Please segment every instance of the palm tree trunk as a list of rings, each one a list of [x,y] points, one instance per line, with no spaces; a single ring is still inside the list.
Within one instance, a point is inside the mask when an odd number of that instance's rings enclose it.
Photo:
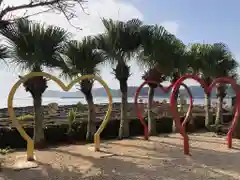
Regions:
[[[178,70],[179,69],[175,69],[172,75],[172,78],[171,83],[174,84],[175,84],[176,81],[180,78],[180,74]],[[178,89],[175,94],[174,99],[175,99],[176,105],[177,106],[176,109],[178,109],[178,105],[177,101],[179,93],[179,89]],[[175,122],[173,119],[172,130],[174,132],[176,132],[177,128],[176,127]]]
[[[218,97],[217,100],[217,109],[216,116],[215,125],[220,125],[222,121],[222,110],[223,98],[222,97]]]
[[[217,125],[221,124],[222,120],[222,112],[223,100],[226,94],[225,90],[225,86],[221,84],[217,86],[217,109],[216,116],[215,125]]]
[[[152,106],[154,95],[154,88],[150,86],[149,85],[148,98],[148,129],[149,135],[157,135],[156,124],[156,122],[152,115],[151,108],[152,110]]]
[[[212,123],[213,125],[213,116],[211,110],[210,112],[211,108],[211,93],[205,93],[204,91],[204,98],[205,104],[204,102],[205,116],[205,127],[208,128]],[[207,76],[203,76],[203,79],[206,85],[209,86],[210,86],[212,82],[212,78],[211,78]],[[204,88],[203,86],[202,88]]]
[[[175,94],[174,98],[176,103],[176,109],[178,109],[178,103],[177,102],[179,93],[179,89],[178,89]],[[173,119],[172,130],[174,132],[176,132],[177,128],[175,124],[175,122]]]
[[[96,131],[96,127],[95,122],[96,118],[95,105],[94,105],[92,93],[90,93],[86,96],[86,100],[88,105],[88,119],[87,130],[86,139],[90,141],[91,140],[93,139],[94,134]]]
[[[190,89],[186,84],[182,83],[181,86],[184,87],[187,92],[189,97],[193,97]],[[191,123],[195,123],[192,121],[192,112],[191,110],[189,117],[185,117],[187,118],[187,122]],[[188,116],[188,114],[185,115]]]
[[[38,95],[38,96],[33,97],[33,101],[35,114],[35,118],[34,135],[34,142],[35,148],[43,148],[45,144],[44,127],[43,121],[44,119],[42,107],[42,95]]]
[[[87,127],[86,140],[90,141],[93,140],[94,133],[96,132],[96,123],[95,125],[96,116],[95,107],[93,99],[92,91],[93,83],[94,81],[86,79],[86,80],[81,81],[79,84],[81,88],[80,89],[81,91],[84,95],[88,105],[88,120]]]
[[[210,111],[211,107],[211,97],[210,93],[204,93],[205,107],[204,105],[205,111],[205,127],[208,127],[213,123],[212,114]]]
[[[127,91],[127,81],[121,80],[123,81],[120,81],[121,98],[121,117],[119,131],[119,139],[121,139],[125,137],[129,137],[130,133],[129,126],[129,122],[127,116],[128,101],[127,96],[128,96]]]

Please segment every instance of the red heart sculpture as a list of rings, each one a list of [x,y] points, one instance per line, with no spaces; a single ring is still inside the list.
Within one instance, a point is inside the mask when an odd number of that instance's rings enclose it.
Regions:
[[[150,83],[152,84],[156,84],[160,89],[166,93],[168,93],[170,90],[174,85],[175,84],[171,84],[171,85],[167,87],[162,87],[164,86],[159,85],[159,83],[155,81],[151,81],[149,80],[150,81],[145,81],[137,88],[135,96],[134,101],[136,112],[136,113],[144,128],[144,139],[147,140],[148,140],[149,136],[148,130],[148,126],[145,122],[140,109],[139,110],[138,101],[139,94],[141,90],[145,85]],[[193,100],[192,95],[190,91],[188,91],[188,93],[190,97],[190,104],[185,118],[183,122],[187,122],[191,113],[193,105]]]
[[[226,77],[223,77],[215,79],[210,86],[207,86],[203,80],[199,77],[195,75],[187,75],[183,76],[176,81],[173,87],[173,90],[170,99],[171,112],[172,112],[175,122],[176,126],[179,130],[180,134],[183,136],[184,142],[184,152],[185,154],[189,154],[189,139],[187,134],[185,133],[184,128],[186,122],[180,123],[180,118],[176,108],[176,103],[174,97],[175,94],[179,88],[183,81],[185,81],[187,79],[192,79],[198,82],[203,88],[204,86],[204,91],[208,93],[211,92],[214,87],[219,83],[231,84],[232,87],[236,93],[237,100],[236,101],[235,115],[234,116],[233,121],[230,128],[229,129],[227,136],[228,147],[231,148],[232,148],[232,133],[236,126],[238,117],[239,115],[240,101],[239,97],[240,98],[236,82],[234,79]]]

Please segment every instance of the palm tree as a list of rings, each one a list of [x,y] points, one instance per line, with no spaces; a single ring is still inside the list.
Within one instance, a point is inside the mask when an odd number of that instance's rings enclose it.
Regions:
[[[230,51],[225,44],[221,43],[209,44],[203,44],[198,43],[191,45],[189,52],[192,59],[191,66],[196,74],[200,75],[208,87],[211,84],[215,78],[222,77],[234,77],[236,74],[236,70],[237,64]],[[218,106],[217,111],[215,123],[216,125],[220,123],[222,115],[221,116],[223,99],[226,95],[226,86],[220,83],[217,87]],[[205,124],[207,128],[213,123],[212,114],[210,111],[211,107],[211,93],[205,92]]]
[[[166,47],[170,44],[167,40],[168,40],[167,36],[169,36],[169,33],[161,26],[156,25],[154,26],[146,25],[141,27],[140,36],[141,34],[141,48],[138,57],[138,64],[142,67],[147,70],[142,77],[144,81],[145,80],[149,80],[154,81],[160,83],[166,80],[165,72],[164,74],[161,70],[161,69],[166,67],[167,68],[172,65],[171,62],[172,61],[166,62],[170,59],[164,58],[169,56],[170,53]],[[156,128],[156,124],[155,120],[152,116],[151,110],[155,89],[158,86],[155,84],[149,83],[148,100],[148,120],[149,134],[152,135],[156,135],[157,133]]]
[[[66,62],[69,67],[66,71],[66,69],[62,69],[64,74],[66,74],[71,77],[82,75],[93,74],[97,74],[99,71],[96,66],[103,62],[103,58],[101,52],[96,50],[95,42],[94,39],[89,36],[90,37],[86,37],[81,41],[70,41],[66,47],[65,54],[67,56],[67,60]],[[96,130],[95,119],[96,121],[96,114],[95,109],[92,92],[92,89],[94,81],[95,80],[87,79],[85,80],[84,80],[79,83],[81,92],[83,93],[86,99],[88,106],[89,111],[88,112],[88,121],[86,139],[91,141]]]
[[[10,63],[14,63],[23,70],[27,70],[31,72],[41,72],[43,69],[43,67],[48,67],[52,68],[57,67],[64,64],[60,54],[63,50],[63,46],[64,42],[68,39],[69,35],[65,30],[59,27],[51,26],[45,26],[45,25],[30,21],[26,19],[21,19],[12,24],[6,28],[0,30],[1,34],[6,37],[8,43],[8,47],[11,55],[11,59]],[[47,88],[47,79],[43,77],[34,77],[27,80],[24,84],[25,90],[31,94],[33,101],[35,115],[34,138],[34,143],[37,149],[43,146],[45,140],[43,126],[42,95]]]
[[[196,43],[191,45],[189,51],[189,55],[191,56],[192,60],[190,63],[193,70],[193,73],[197,75],[200,75],[202,79],[208,87],[212,82],[213,80],[212,74],[213,67],[217,66],[216,65],[215,59],[210,58],[209,54],[210,54],[211,49],[211,45],[209,44],[204,44]],[[205,106],[205,126],[208,127],[213,123],[212,112],[210,111],[211,107],[211,93],[209,92],[204,92]]]
[[[154,25],[156,26],[142,26],[141,31],[142,47],[138,58],[141,67],[147,68],[147,70],[143,76],[143,80],[151,80],[160,83],[166,80],[171,79],[173,84],[180,76],[180,72],[186,69],[187,65],[184,57],[185,49],[185,45],[179,40],[174,36],[166,31],[163,26]],[[154,93],[154,89],[158,86],[150,83],[149,85],[148,102],[148,119],[149,131],[150,135],[156,135],[156,124],[155,120],[151,116],[151,110]],[[175,73],[171,73],[173,69],[176,69]]]
[[[157,135],[156,121],[155,120],[152,116],[152,110],[151,112],[153,101],[153,100],[155,92],[155,88],[157,88],[157,86],[156,84],[148,83],[149,88],[148,91],[148,106],[147,110],[148,118],[148,129],[149,135]],[[160,84],[162,82],[166,80],[166,77],[161,73],[160,73],[156,65],[156,67],[150,68],[143,74],[142,79],[146,81],[152,81],[156,82]]]
[[[109,20],[103,19],[102,21],[105,28],[105,32],[97,37],[98,41],[98,48],[104,52],[106,58],[109,62],[113,64],[117,64],[113,71],[115,78],[119,81],[121,93],[121,118],[119,132],[119,138],[128,137],[129,135],[129,122],[127,118],[127,106],[128,102],[127,98],[128,86],[127,82],[130,75],[130,68],[127,64],[127,62],[135,53],[141,43],[139,33],[139,29],[142,23],[139,19],[133,19],[126,22]]]
[[[217,63],[216,64],[214,72],[216,72],[215,77],[229,77],[236,78],[237,76],[237,70],[238,64],[236,60],[234,59],[232,54],[230,50],[226,44],[222,43],[214,43],[212,46],[211,52],[211,56],[216,58]],[[217,109],[216,116],[215,125],[219,125],[222,121],[222,114],[223,100],[226,96],[226,92],[227,86],[223,84],[218,84],[217,87]]]

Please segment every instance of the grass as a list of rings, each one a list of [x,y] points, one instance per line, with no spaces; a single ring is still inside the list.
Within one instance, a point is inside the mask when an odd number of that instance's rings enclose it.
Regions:
[[[14,151],[14,150],[10,148],[6,148],[4,149],[0,149],[0,155],[5,155]]]
[[[17,117],[17,120],[23,121],[26,120],[33,120],[34,119],[34,115],[29,114],[25,114],[27,115],[24,115]]]
[[[1,169],[2,164],[4,161],[4,157],[3,156],[14,151],[14,150],[10,148],[6,148],[4,149],[0,149],[0,171]]]

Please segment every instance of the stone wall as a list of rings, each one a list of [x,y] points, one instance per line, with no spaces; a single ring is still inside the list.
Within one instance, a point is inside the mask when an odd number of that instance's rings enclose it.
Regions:
[[[49,106],[43,106],[44,110],[44,122],[46,125],[55,123],[60,124],[64,124],[68,123],[67,117],[69,112],[72,108],[76,108],[76,104],[74,105],[70,105],[58,106],[54,113],[49,114]],[[152,109],[153,115],[156,118],[167,117],[171,117],[170,107],[169,103],[159,103]],[[9,119],[8,108],[0,109],[0,127],[11,127],[11,122]],[[16,117],[26,116],[30,115],[34,115],[34,109],[31,105],[26,107],[19,107],[15,108]],[[106,113],[109,104],[97,104],[96,107],[96,111],[97,121],[102,121]],[[88,109],[87,105],[82,105],[79,111],[78,110],[76,121],[86,121],[88,116]],[[113,103],[113,109],[111,115],[111,120],[120,120],[120,109],[121,103]],[[135,109],[135,105],[132,103],[128,103],[128,115],[129,119],[135,119],[137,118]],[[28,117],[23,118],[24,120],[20,122],[25,126],[32,126],[34,122],[33,121],[33,117]],[[204,108],[201,106],[194,106],[193,113],[197,113],[199,115],[204,116]],[[139,108],[144,118],[147,116],[147,108],[146,104],[139,104]],[[181,113],[182,117],[186,112],[188,108],[186,104]],[[54,106],[56,105],[51,105]]]

